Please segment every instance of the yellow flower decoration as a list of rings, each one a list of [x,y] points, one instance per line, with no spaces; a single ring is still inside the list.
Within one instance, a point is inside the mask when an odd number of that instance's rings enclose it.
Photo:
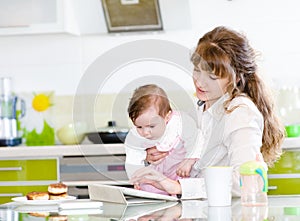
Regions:
[[[48,109],[51,105],[50,101],[50,97],[44,94],[39,94],[35,95],[32,101],[32,105],[33,109],[39,112],[42,112]]]

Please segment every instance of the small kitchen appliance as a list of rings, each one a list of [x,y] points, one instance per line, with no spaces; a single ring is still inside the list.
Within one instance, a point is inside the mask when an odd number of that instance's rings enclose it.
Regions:
[[[23,117],[25,114],[25,104],[24,100],[20,99],[12,93],[12,87],[11,78],[7,77],[2,77],[4,78],[0,78],[0,105],[1,103],[0,110],[0,146],[14,146],[18,145],[22,143],[22,138],[19,136],[17,126],[17,119]],[[21,105],[20,109],[20,114],[17,114],[17,105],[19,99]]]
[[[245,163],[240,166],[240,175],[241,197],[241,204],[244,206],[265,206],[269,203],[268,202],[267,194],[268,188],[267,169],[264,164],[264,163],[257,160],[255,161],[250,161]]]

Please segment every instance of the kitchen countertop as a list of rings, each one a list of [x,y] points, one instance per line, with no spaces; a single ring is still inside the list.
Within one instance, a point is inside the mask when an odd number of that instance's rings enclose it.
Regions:
[[[300,196],[283,196],[269,197],[269,205],[266,207],[242,207],[239,198],[233,199],[231,207],[207,207],[207,201],[192,200],[191,201],[156,203],[155,204],[128,206],[122,204],[104,203],[99,209],[99,205],[95,208],[89,207],[91,208],[78,209],[78,204],[76,209],[69,208],[68,210],[58,209],[58,205],[53,205],[49,206],[45,205],[36,205],[32,206],[16,203],[15,202],[4,204],[0,206],[0,220],[25,220],[25,218],[32,220],[35,218],[33,212],[39,213],[48,216],[47,218],[40,218],[37,220],[48,220],[52,216],[64,216],[68,218],[68,220],[80,220],[84,221],[93,220],[124,220],[130,219],[135,220],[142,217],[146,220],[179,220],[185,218],[218,221],[226,221],[233,220],[240,221],[253,220],[257,221],[270,220],[300,220]],[[85,200],[77,200],[77,203],[84,203],[88,201]]]
[[[85,155],[83,156],[94,155],[108,155],[125,154],[124,144],[120,143],[118,144],[91,144],[69,145],[42,146],[26,146],[4,147],[0,147],[0,159],[6,158],[27,157],[50,157],[73,156],[78,156]],[[286,138],[283,144],[283,149],[288,150],[300,150],[300,138],[299,137],[295,138]]]
[[[80,156],[85,155],[83,156],[94,155],[108,155],[125,154],[124,145],[122,144],[81,144],[79,145],[66,145],[44,146],[25,146],[3,147],[0,148],[0,159],[6,158],[27,157],[52,157],[73,156]]]
[[[300,137],[296,137],[292,138],[286,138],[283,143],[282,148],[285,149],[299,149],[300,151]]]

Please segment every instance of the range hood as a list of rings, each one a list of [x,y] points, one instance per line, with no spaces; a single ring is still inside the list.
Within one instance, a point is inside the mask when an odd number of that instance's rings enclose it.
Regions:
[[[63,32],[77,35],[88,34],[103,34],[113,32],[136,31],[153,31],[181,29],[191,29],[190,8],[188,0],[1,0],[0,6],[0,35],[19,34],[63,33]]]
[[[190,11],[189,1],[185,0],[87,0],[73,0],[68,3],[72,6],[68,8],[73,8],[74,17],[75,21],[78,26],[78,34],[101,33],[133,31],[158,30],[165,30],[188,29],[191,27]]]
[[[163,29],[160,11],[159,4],[158,0],[102,0],[102,4],[106,21],[107,27],[109,32],[130,31],[153,30],[161,30]]]

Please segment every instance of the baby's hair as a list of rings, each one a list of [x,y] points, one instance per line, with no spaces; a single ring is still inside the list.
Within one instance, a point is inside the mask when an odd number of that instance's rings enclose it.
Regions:
[[[139,88],[135,89],[135,90],[130,100],[128,108],[128,112],[129,116],[133,123],[134,121],[135,123],[136,118],[141,115],[144,111],[153,106],[157,109],[158,114],[162,117],[164,117],[172,110],[170,104],[169,100],[166,93],[163,89],[158,86],[154,84],[148,84],[146,85],[140,86]]]

